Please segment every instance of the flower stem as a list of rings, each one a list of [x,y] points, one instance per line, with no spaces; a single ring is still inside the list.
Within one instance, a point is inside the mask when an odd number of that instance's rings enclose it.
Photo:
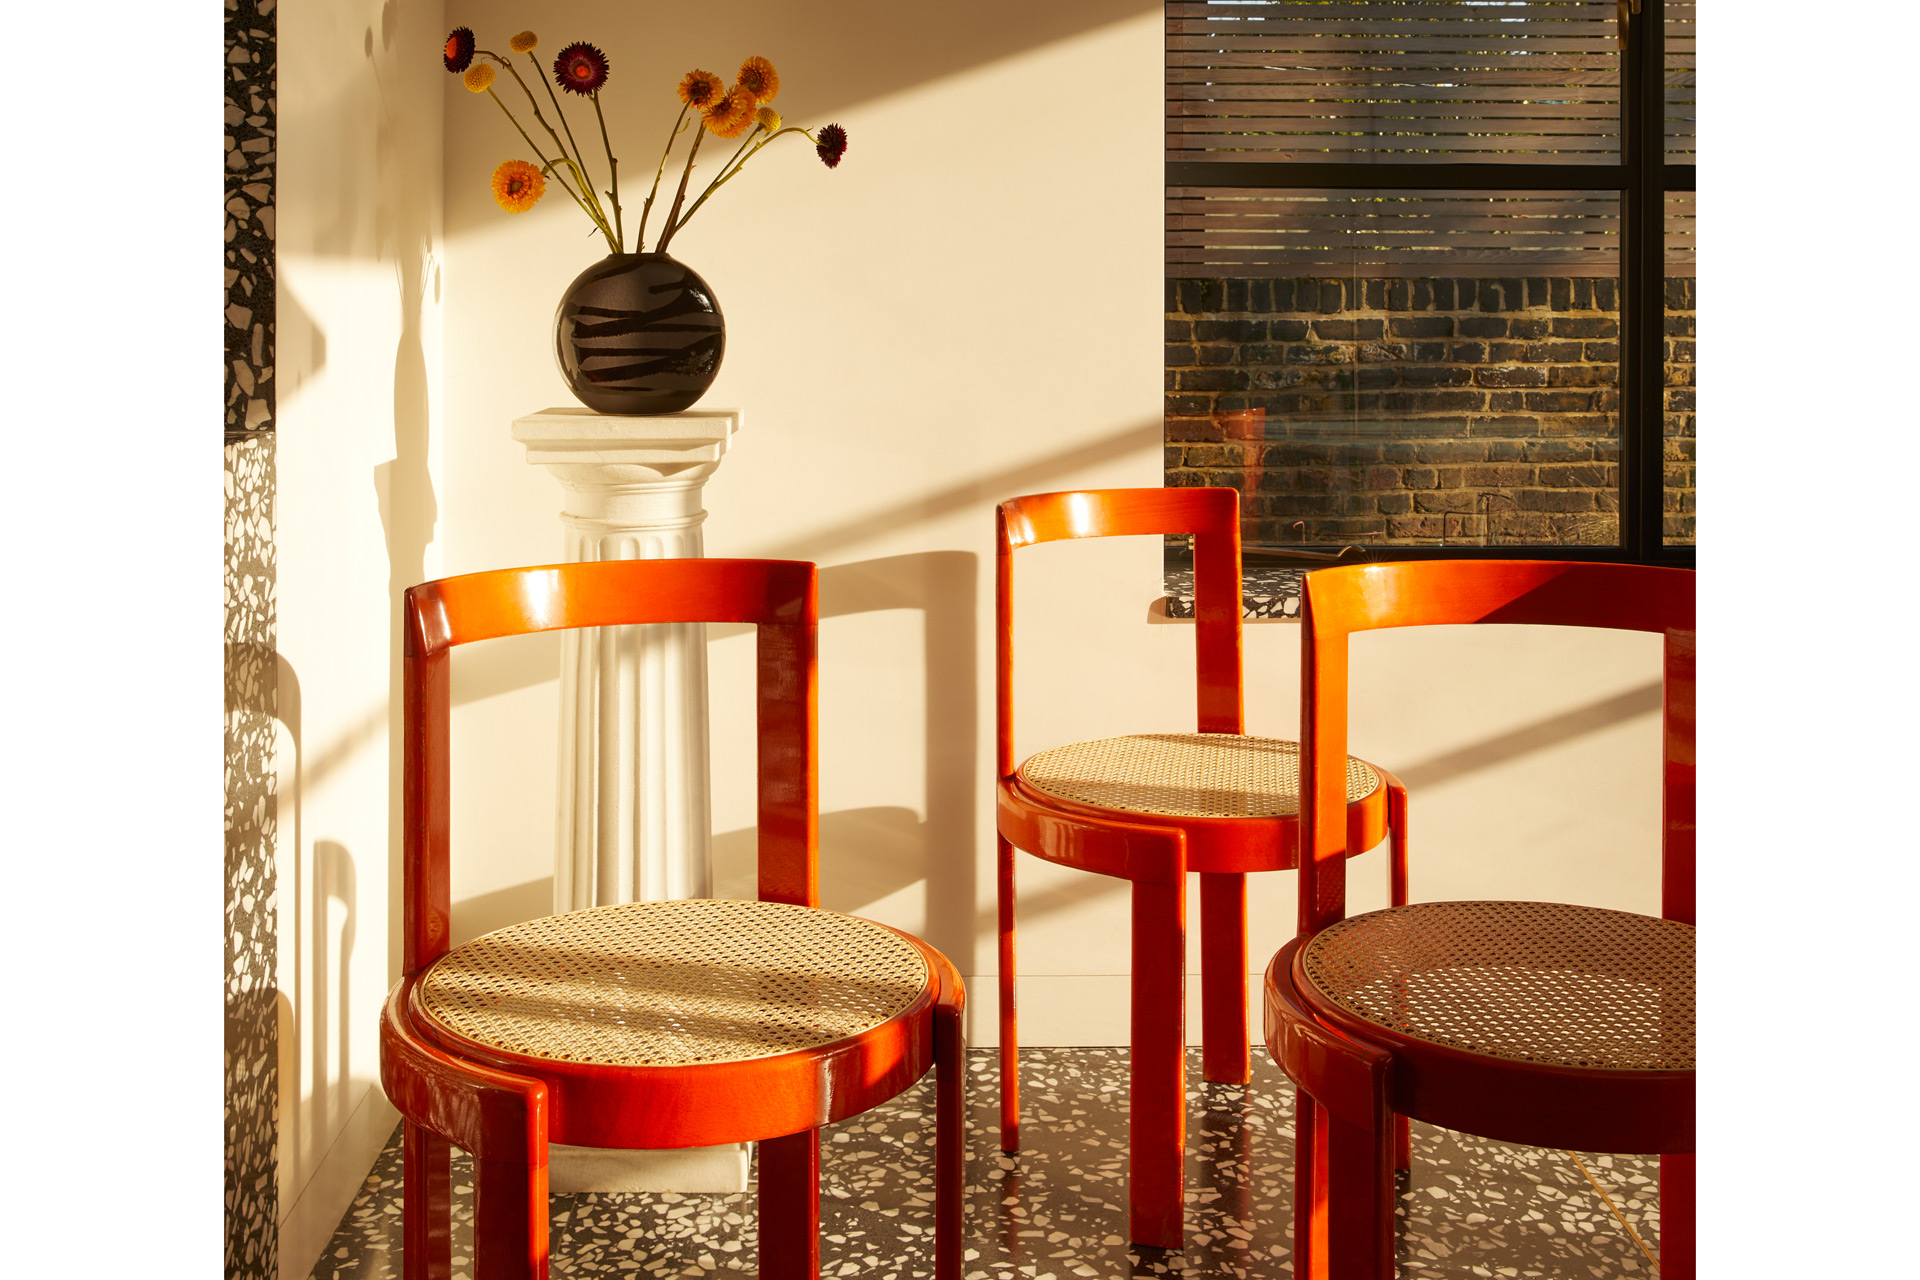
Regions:
[[[583,209],[607,238],[613,252],[620,252],[612,228],[582,167],[568,150],[566,145],[545,118],[529,88],[512,63],[494,55],[516,80],[528,100],[536,119],[549,135],[564,161],[573,172],[580,186]]]
[[[616,239],[618,243],[618,252],[624,252],[624,234],[621,208],[618,195],[617,158],[613,155],[597,89],[591,95],[610,166],[610,188],[607,193],[613,207]]]
[[[607,235],[611,244],[611,236],[604,224],[604,220],[587,204],[567,181],[557,162],[548,160],[543,151],[531,138],[490,86],[486,92],[493,99],[542,163],[543,167],[554,175],[558,183],[593,221],[597,229]],[[566,161],[571,167],[571,160]]]
[[[697,132],[688,154],[686,165],[679,183],[675,198],[666,219],[666,225],[656,246],[656,252],[665,253],[672,237],[678,228],[677,219],[687,188],[695,157],[707,130],[702,126]]]
[[[643,250],[646,226],[673,145],[684,128],[689,105],[683,104],[682,110],[671,133],[666,147],[663,152],[653,185],[644,203],[639,226],[636,237],[636,250]]]
[[[734,156],[681,218],[677,226],[684,226],[698,209],[717,189],[739,173],[746,163],[762,148],[775,138],[790,132],[807,133],[804,128],[790,126],[762,137],[756,144],[751,136],[747,142],[753,144],[751,152],[747,152],[747,144],[743,144],[741,151]]]
[[[553,103],[556,115],[560,120],[572,150],[572,154],[578,158],[582,182],[591,194],[593,189],[584,169],[584,152],[578,145],[572,134],[570,125],[551,82],[541,70],[538,62],[530,50],[527,55],[531,64]],[[596,208],[601,208],[596,195],[591,196]],[[601,209],[601,220],[605,222],[605,211]],[[619,252],[620,248],[617,242],[615,252]]]

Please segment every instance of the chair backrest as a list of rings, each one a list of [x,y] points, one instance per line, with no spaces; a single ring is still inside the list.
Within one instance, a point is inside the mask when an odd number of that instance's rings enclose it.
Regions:
[[[1348,637],[1355,632],[1393,627],[1481,623],[1535,624],[1636,630],[1664,634],[1663,915],[1693,923],[1694,595],[1694,573],[1688,570],[1568,561],[1428,561],[1360,565],[1316,571],[1305,576],[1302,611],[1302,826],[1307,856],[1302,858],[1299,885],[1300,932],[1313,932],[1345,916],[1345,881]]]
[[[450,650],[457,645],[506,636],[569,628],[651,623],[726,622],[757,625],[759,897],[817,907],[816,567],[807,562],[729,559],[670,559],[566,564],[482,572],[424,583],[406,591],[404,607],[404,970],[409,976],[444,954],[450,942],[449,777]]]
[[[1191,535],[1194,544],[1198,731],[1208,733],[1243,733],[1239,495],[1233,488],[1214,487],[1118,489],[1056,492],[1018,497],[1000,503],[997,512],[996,599],[996,653],[997,769],[1001,778],[1012,775],[1012,552],[1019,547],[1063,539],[1129,535]]]

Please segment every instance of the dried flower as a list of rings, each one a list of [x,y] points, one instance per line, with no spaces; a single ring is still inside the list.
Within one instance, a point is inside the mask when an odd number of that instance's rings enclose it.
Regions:
[[[476,49],[476,39],[472,30],[462,25],[451,31],[446,40],[444,52],[444,63],[448,72],[457,74],[465,71],[471,63]]]
[[[683,103],[699,110],[705,114],[711,106],[720,100],[724,92],[724,83],[716,74],[697,69],[687,73],[678,86],[678,93]]]
[[[773,65],[765,57],[753,56],[745,60],[741,66],[736,81],[736,86],[746,91],[759,103],[769,102],[777,95],[780,85],[779,77]]]
[[[551,113],[507,57],[477,47],[473,30],[458,26],[447,35],[443,62],[472,93],[488,95],[534,154],[534,161],[512,160],[499,164],[490,183],[496,202],[509,213],[525,212],[542,198],[550,180],[585,214],[612,253],[626,252],[619,172],[597,94],[609,78],[609,60],[598,46],[582,40],[567,45],[550,61],[553,79],[544,97]],[[791,133],[808,138],[825,165],[836,167],[848,148],[846,130],[835,123],[812,129],[784,123],[781,112],[768,105],[781,89],[779,74],[768,59],[755,55],[744,60],[732,85],[706,69],[689,70],[676,86],[684,108],[674,121],[640,212],[632,249],[645,252],[649,220],[677,146],[684,150],[684,165],[669,201],[659,201],[667,214],[651,251],[666,254],[674,237],[718,189],[738,176],[766,144]],[[594,179],[569,115],[589,109],[579,98],[588,98],[607,154],[606,188]],[[704,190],[689,191],[696,160],[712,160],[712,152],[701,153],[701,142],[709,133],[737,143],[717,166],[703,171]],[[541,43],[533,30],[522,30],[507,41],[512,54],[534,56]],[[522,95],[534,120],[530,130],[516,109]],[[510,75],[519,95],[503,90],[502,70]],[[689,129],[691,111],[698,111],[700,127]],[[562,100],[553,85],[573,96]]]
[[[494,172],[491,183],[494,199],[507,213],[514,214],[526,211],[539,201],[544,192],[545,177],[537,166],[523,160],[511,159],[501,163]]]
[[[816,141],[816,151],[823,163],[830,168],[836,167],[847,150],[848,142],[846,131],[837,124],[827,124],[820,129]]]
[[[609,71],[608,59],[598,48],[588,42],[575,42],[562,50],[555,60],[553,67],[556,82],[560,88],[583,96],[595,92],[605,84]]]
[[[756,122],[756,104],[752,96],[736,85],[706,113],[705,127],[716,136],[729,139],[738,137]]]

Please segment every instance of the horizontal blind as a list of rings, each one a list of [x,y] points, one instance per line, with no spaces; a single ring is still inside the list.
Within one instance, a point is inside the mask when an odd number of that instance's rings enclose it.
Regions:
[[[1695,275],[1696,260],[1695,249],[1695,193],[1674,191],[1665,193],[1664,230],[1665,273],[1669,276],[1688,277]]]
[[[1696,87],[1695,82],[1695,36],[1698,6],[1691,0],[1667,0],[1664,50],[1666,162],[1672,164],[1690,164],[1695,162]]]
[[[1167,0],[1167,161],[1538,162],[1619,163],[1621,56],[1616,0]]]
[[[1435,276],[1439,277],[1612,276],[1618,274],[1620,199],[1616,191],[1519,192],[1168,188],[1166,200],[1166,273],[1180,277],[1329,276]]]

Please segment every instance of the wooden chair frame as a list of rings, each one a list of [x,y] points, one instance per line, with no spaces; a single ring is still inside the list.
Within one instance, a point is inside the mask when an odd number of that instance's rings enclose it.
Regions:
[[[960,1280],[964,1165],[964,991],[959,975],[941,953],[904,933],[927,961],[930,985],[904,1012],[866,1032],[815,1048],[738,1061],[650,1067],[575,1064],[453,1044],[423,1013],[417,988],[427,968],[450,948],[449,761],[450,653],[456,644],[553,629],[670,622],[742,622],[757,626],[759,899],[817,908],[816,569],[790,561],[687,559],[568,564],[480,573],[430,582],[407,591],[404,610],[404,975],[385,1004],[380,1031],[382,1084],[404,1120],[404,1274],[411,1280],[437,1280],[450,1274],[450,1143],[472,1153],[475,1171],[475,1273],[479,1280],[541,1280],[548,1275],[547,1143],[624,1148],[669,1148],[758,1141],[761,1275],[769,1280],[813,1280],[819,1275],[818,1128],[892,1098],[936,1067],[936,1277]]]
[[[1666,919],[1694,923],[1694,574],[1689,570],[1561,561],[1426,561],[1341,567],[1308,574],[1303,595],[1302,708],[1302,820],[1311,854],[1300,867],[1298,936],[1275,956],[1265,975],[1265,1034],[1274,1059],[1297,1085],[1294,1266],[1302,1280],[1392,1280],[1394,1181],[1387,1134],[1408,1116],[1461,1131],[1543,1147],[1661,1154],[1662,1271],[1667,1280],[1693,1280],[1693,1070],[1613,1070],[1560,1067],[1482,1056],[1393,1033],[1331,1004],[1306,982],[1300,954],[1316,932],[1345,917],[1346,825],[1337,820],[1347,748],[1348,637],[1357,631],[1406,626],[1504,622],[1660,632],[1665,637],[1662,907]]]
[[[1138,814],[1069,801],[1037,791],[1019,777],[1013,750],[1012,555],[1019,548],[1062,539],[1134,535],[1191,535],[1196,579],[1196,692],[1199,733],[1243,734],[1239,495],[1228,487],[1055,492],[1009,499],[998,507],[996,573],[997,875],[1001,1057],[1001,1149],[1012,1154],[1020,1148],[1016,979],[1014,849],[1023,849],[1049,861],[1127,880],[1132,886],[1131,1069],[1128,1236],[1138,1244],[1174,1249],[1183,1239],[1185,1116],[1185,993],[1186,873],[1199,872],[1201,894],[1203,1070],[1208,1081],[1243,1083],[1249,1079],[1245,874],[1296,867],[1297,818],[1204,818]],[[1390,835],[1391,900],[1405,901],[1406,792],[1391,774],[1379,769],[1381,787],[1346,809],[1351,847],[1368,850]]]

